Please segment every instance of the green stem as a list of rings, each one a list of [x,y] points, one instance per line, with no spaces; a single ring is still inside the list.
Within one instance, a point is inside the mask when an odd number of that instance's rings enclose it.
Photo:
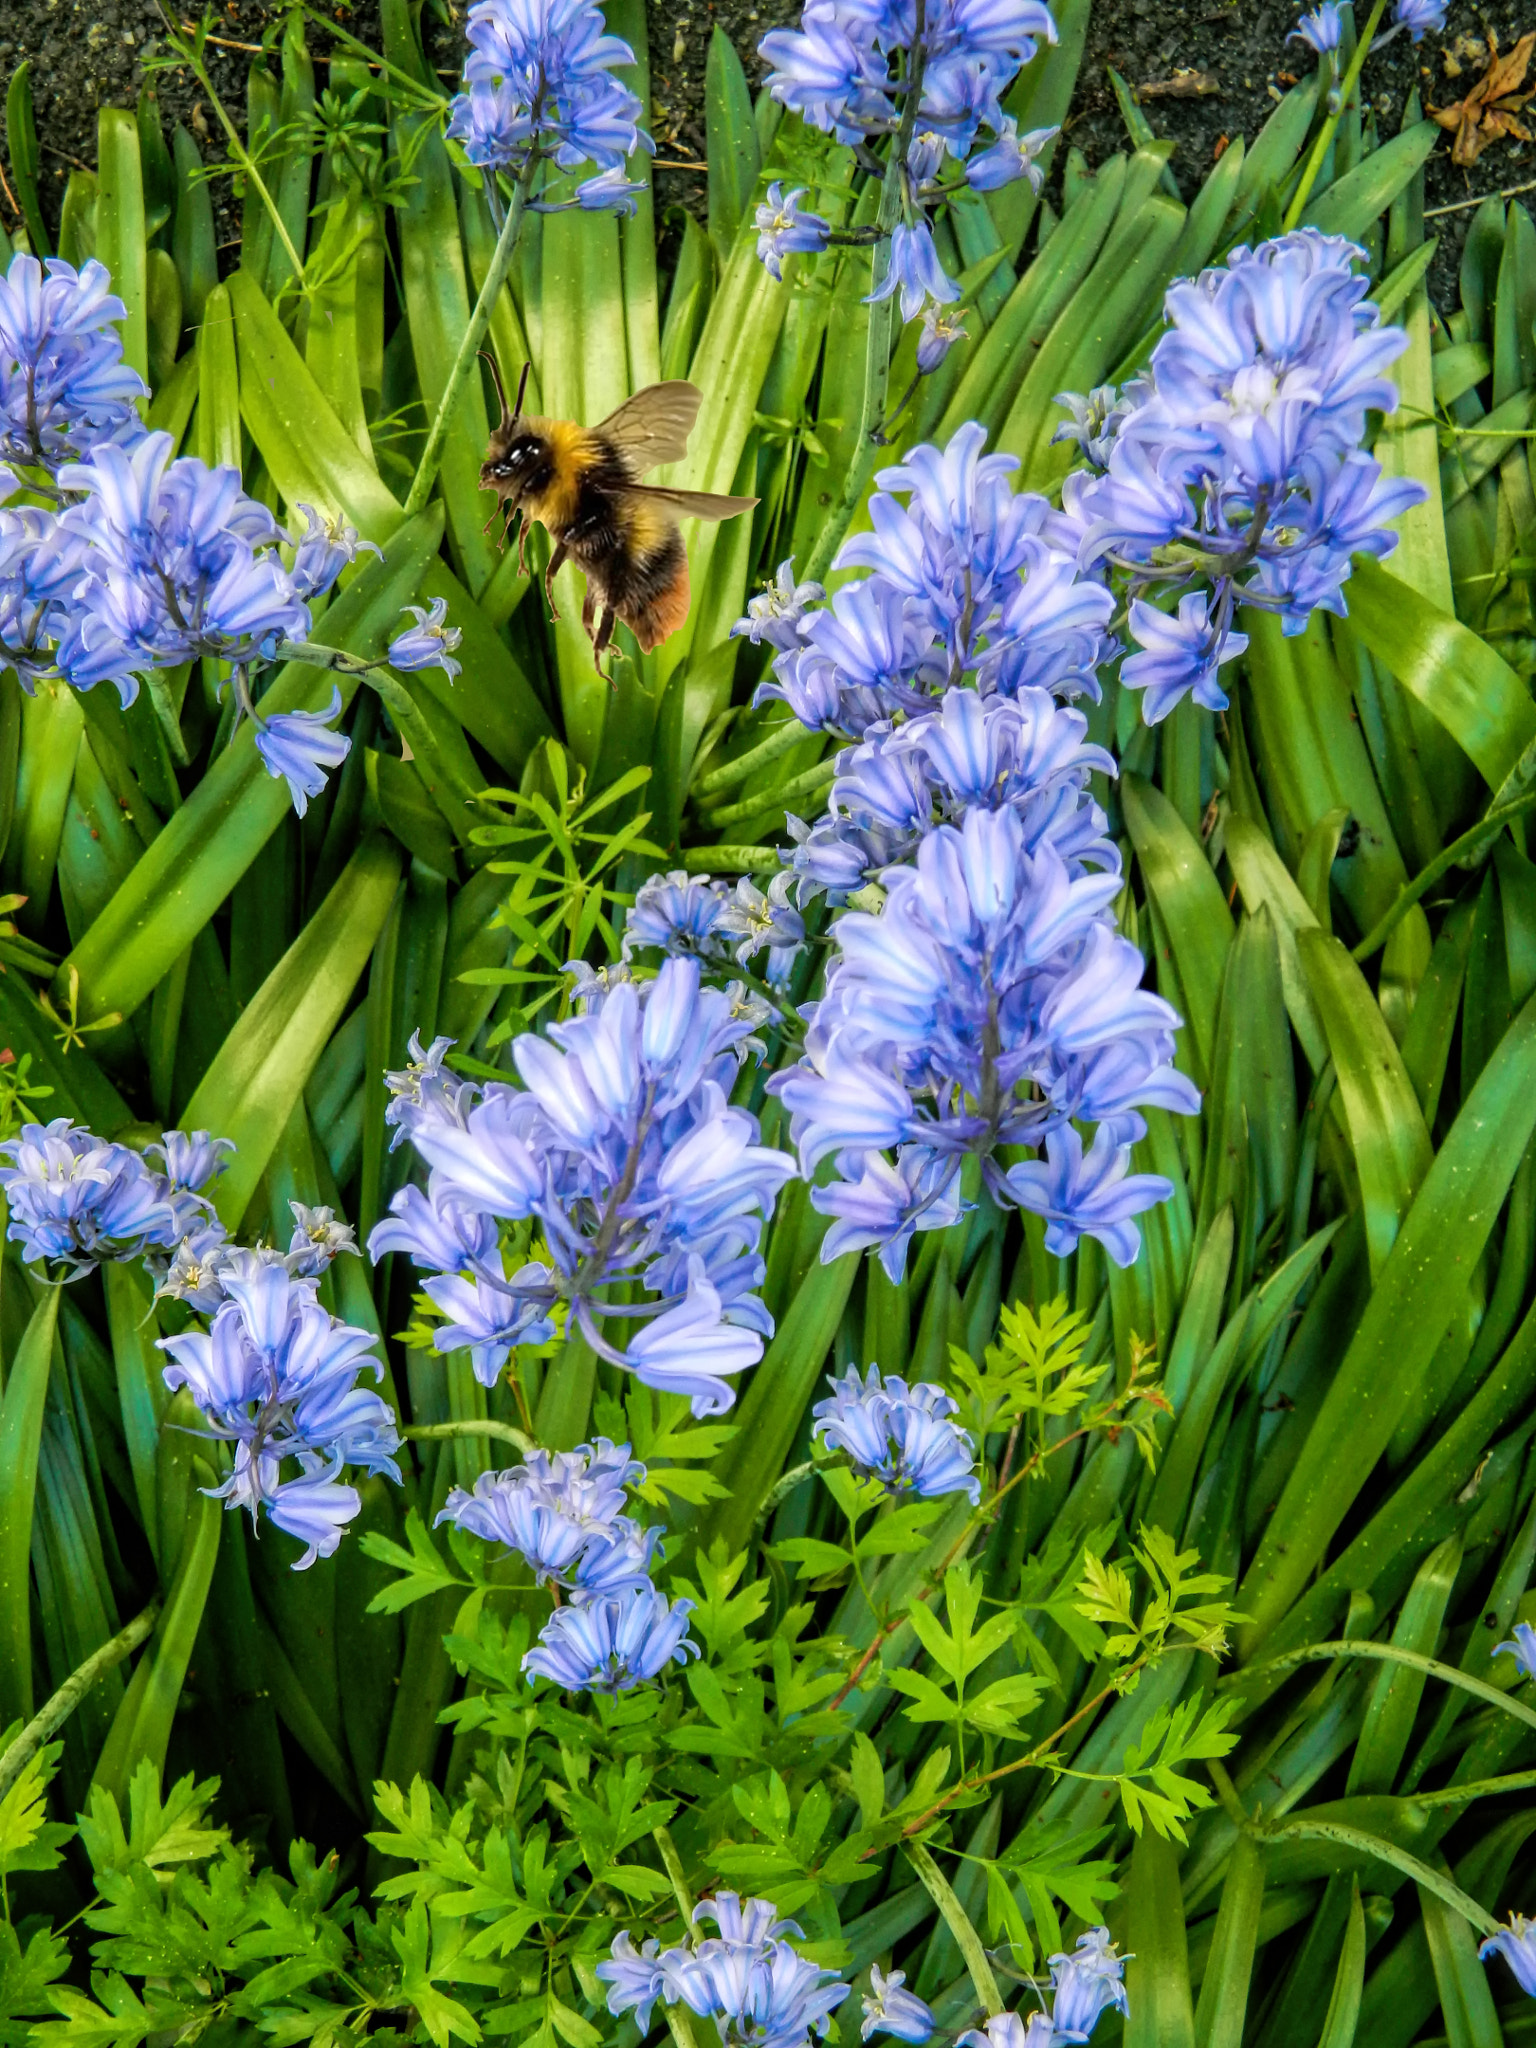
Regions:
[[[962,1954],[985,2017],[990,2018],[1004,2012],[1004,2003],[981,1940],[960,1902],[928,1850],[919,1843],[907,1841],[903,1848],[919,1879],[937,1906]]]
[[[1386,5],[1386,0],[1376,0],[1340,89],[1338,110],[1328,116],[1315,141],[1296,192],[1284,216],[1283,227],[1288,233],[1297,226],[1332,142],[1340,119],[1355,90],[1364,61]]]
[[[700,777],[690,792],[694,798],[701,800],[734,787],[747,780],[759,770],[810,736],[810,730],[792,715],[749,751]]]
[[[1378,922],[1352,950],[1352,959],[1364,963],[1381,947],[1402,917],[1439,880],[1452,868],[1459,865],[1486,840],[1490,844],[1512,819],[1536,807],[1536,789],[1486,814],[1473,827],[1459,837],[1402,889],[1393,904]]]
[[[875,436],[886,414],[894,295],[869,304],[864,388],[858,432],[840,500],[827,517],[805,571],[806,580],[819,581],[825,576],[856,507],[869,485],[883,448]],[[876,221],[878,236],[872,259],[872,292],[879,289],[889,257],[890,236],[901,210],[904,169],[922,97],[925,21],[924,0],[916,0],[914,35],[909,55],[909,80],[900,123],[887,164]]]
[[[682,1861],[668,1829],[663,1824],[652,1831],[676,1900],[686,1926],[692,1926],[694,1902],[686,1882]]]
[[[0,1798],[10,1791],[29,1761],[105,1673],[128,1657],[152,1632],[161,1612],[159,1603],[154,1601],[78,1667],[0,1755]]]
[[[403,1429],[401,1434],[408,1439],[439,1440],[467,1437],[488,1437],[509,1443],[528,1457],[539,1448],[534,1439],[515,1427],[499,1420],[483,1419],[464,1419],[435,1424],[412,1425]]]
[[[1279,1671],[1311,1661],[1357,1658],[1401,1665],[1454,1686],[1536,1728],[1536,1711],[1503,1691],[1463,1671],[1397,1645],[1364,1640],[1340,1640],[1313,1645],[1266,1662],[1249,1666],[1218,1683],[1222,1686],[1240,1686],[1262,1674],[1265,1678]]]
[[[491,314],[508,273],[517,244],[540,154],[532,151],[514,187],[512,199],[480,290],[436,410],[404,510],[406,519],[420,512],[428,500],[442,457],[451,414],[488,326]]]
[[[1498,1933],[1501,1924],[1447,1876],[1383,1838],[1339,1823],[1296,1820],[1272,1829],[1258,1830],[1260,1840],[1267,1845],[1286,1840],[1316,1840],[1337,1845],[1391,1866],[1440,1898],[1486,1936]]]
[[[837,772],[836,760],[822,762],[777,788],[730,806],[701,820],[708,829],[723,829],[788,806],[790,802],[806,796],[819,796],[829,788]]]
[[[228,139],[231,158],[254,185],[288,256],[297,288],[302,292],[305,281],[305,266],[294,245],[275,202],[211,81],[201,57],[179,39],[173,39],[174,45],[183,56],[208,95]]]
[[[719,872],[768,873],[777,872],[782,864],[776,849],[763,847],[726,844],[683,850],[681,857],[685,872],[707,874]]]

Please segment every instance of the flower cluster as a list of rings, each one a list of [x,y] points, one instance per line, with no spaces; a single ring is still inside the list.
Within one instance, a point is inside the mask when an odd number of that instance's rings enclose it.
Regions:
[[[775,987],[786,981],[806,940],[803,916],[788,899],[794,877],[786,871],[774,877],[765,893],[744,875],[732,887],[726,883],[679,870],[649,878],[641,886],[626,917],[623,951],[627,961],[639,950],[656,949],[671,957],[690,956],[718,966],[732,960],[744,967],[766,948],[766,978]]]
[[[577,188],[575,202],[587,210],[634,210],[634,187],[625,181],[624,165],[637,146],[650,147],[650,139],[636,128],[642,102],[613,75],[615,67],[635,62],[630,45],[606,32],[601,8],[587,0],[475,0],[468,17],[464,89],[452,102],[447,133],[461,144],[469,161],[487,172],[531,173],[540,158],[551,158],[563,171],[594,164],[597,171]]]
[[[163,1370],[168,1388],[189,1388],[213,1438],[233,1446],[233,1471],[212,1493],[230,1508],[245,1507],[255,1521],[261,1506],[277,1526],[309,1546],[294,1568],[305,1569],[320,1555],[331,1556],[361,1503],[357,1490],[340,1476],[347,1465],[400,1480],[395,1458],[399,1440],[392,1411],[380,1395],[357,1384],[365,1368],[382,1378],[372,1333],[340,1323],[317,1302],[315,1280],[295,1276],[284,1261],[252,1252],[230,1253],[221,1275],[222,1301],[207,1331],[193,1330],[158,1341],[173,1362]]]
[[[755,602],[732,632],[773,647],[773,680],[761,686],[758,700],[782,699],[806,727],[858,738],[898,717],[929,711],[946,690],[964,679],[986,696],[1041,689],[1061,698],[1100,695],[1095,670],[1104,658],[1113,600],[1101,581],[1078,570],[1079,531],[1042,497],[1014,490],[1015,457],[985,453],[985,430],[972,421],[958,429],[944,450],[922,445],[901,465],[880,472],[870,503],[871,530],[846,541],[833,567],[870,572],[842,585],[827,606],[818,585],[794,586],[789,564],[781,568],[777,587]]]
[[[387,1113],[431,1169],[427,1190],[405,1189],[369,1240],[373,1257],[400,1250],[430,1274],[424,1289],[446,1320],[433,1339],[441,1351],[469,1346],[477,1376],[492,1385],[515,1346],[548,1341],[562,1307],[598,1355],[655,1388],[688,1396],[697,1415],[722,1411],[734,1399],[729,1378],[758,1360],[773,1324],[755,1291],[764,1274],[758,1239],[793,1161],[758,1144],[757,1119],[726,1102],[754,1021],[725,992],[701,985],[698,960],[676,956],[643,986],[617,976],[588,979],[578,1015],[515,1042],[514,1055],[522,1085],[457,1083],[443,1066],[444,1040],[389,1082],[395,1097]],[[543,1255],[505,1271],[497,1223],[537,1226]],[[620,1350],[599,1325],[619,1317],[638,1325]],[[612,1299],[637,1281],[651,1300]]]
[[[153,1171],[145,1156],[125,1145],[107,1142],[63,1116],[45,1125],[28,1124],[0,1149],[8,1164],[0,1170],[0,1182],[10,1211],[7,1235],[22,1246],[23,1259],[58,1268],[60,1277],[72,1281],[102,1264],[142,1257],[163,1268],[172,1249],[190,1239],[223,1238],[223,1231],[202,1192],[219,1171],[230,1141],[211,1139],[207,1132],[168,1131],[160,1143],[146,1148],[149,1159],[159,1155],[163,1171]]]
[[[1178,1018],[1166,1002],[1140,987],[1144,961],[1136,947],[1116,932],[1107,907],[1120,885],[1115,875],[1072,874],[1047,837],[1032,854],[1016,812],[976,810],[924,838],[914,864],[887,871],[882,912],[847,912],[834,927],[836,951],[808,1028],[804,1059],[768,1084],[787,1104],[804,1174],[832,1155],[838,1177],[812,1192],[813,1205],[836,1220],[824,1239],[823,1258],[876,1245],[891,1278],[899,1278],[913,1231],[945,1227],[959,1216],[961,1161],[974,1153],[993,1199],[1043,1215],[1048,1248],[1065,1256],[1085,1233],[1096,1237],[1120,1265],[1135,1261],[1139,1236],[1130,1218],[1170,1193],[1161,1177],[1129,1173],[1130,1148],[1146,1129],[1138,1109],[1152,1103],[1189,1114],[1198,1106],[1196,1091],[1171,1065]],[[1017,1146],[1044,1151],[1046,1157],[1005,1165],[999,1154]],[[1074,1121],[1100,1126],[1086,1158]]]
[[[935,368],[962,330],[940,310],[959,297],[959,285],[943,270],[930,221],[937,208],[1026,177],[1038,192],[1044,177],[1038,158],[1057,131],[1050,127],[1021,135],[1001,102],[1017,72],[1034,56],[1038,40],[1057,41],[1055,20],[1041,0],[1019,0],[1007,9],[988,6],[984,0],[930,0],[919,9],[908,0],[808,0],[799,29],[774,29],[759,44],[773,95],[815,127],[858,147],[871,171],[883,168],[869,151],[884,136],[900,149],[900,218],[890,227],[884,274],[869,296],[872,303],[900,294],[903,321],[925,317],[923,372]],[[788,253],[818,251],[839,240],[865,240],[865,234],[836,235],[823,218],[802,208],[804,186],[787,194],[775,183],[757,212],[758,255],[776,278]]]
[[[626,1485],[644,1480],[646,1468],[631,1460],[629,1446],[598,1439],[596,1446],[582,1445],[572,1452],[534,1451],[520,1468],[482,1473],[471,1492],[455,1487],[437,1519],[519,1552],[532,1569],[537,1582],[561,1585],[578,1605],[647,1586],[661,1536],[658,1530],[645,1530],[624,1514]]]
[[[640,2035],[647,2033],[655,2002],[684,2005],[697,2016],[714,2020],[723,2048],[785,2048],[828,2032],[832,2014],[851,1989],[833,1972],[813,1964],[793,1946],[789,1937],[804,1938],[800,1926],[782,1918],[770,1902],[724,1891],[697,1905],[693,1922],[714,1921],[718,1934],[694,1939],[662,1951],[651,1937],[637,1950],[626,1930],[615,1939],[611,1958],[596,1965],[596,1976],[608,1984],[607,2006],[617,2016],[633,2010]]]
[[[1050,1956],[1052,2010],[1031,2015],[1027,2022],[1020,2015],[1005,2013],[990,2017],[983,2029],[972,2029],[958,2036],[957,2048],[1066,2048],[1066,2044],[1088,2042],[1102,2013],[1111,2008],[1128,2016],[1129,2002],[1122,1971],[1128,1958],[1117,1954],[1106,1927],[1100,1926],[1080,1934],[1074,1952]]]
[[[1343,587],[1356,551],[1385,557],[1397,543],[1388,523],[1424,496],[1417,482],[1383,479],[1380,465],[1360,448],[1369,410],[1393,411],[1398,391],[1384,371],[1407,344],[1403,330],[1382,325],[1353,262],[1362,253],[1346,240],[1307,228],[1232,254],[1225,265],[1170,288],[1165,305],[1170,328],[1154,349],[1147,374],[1121,393],[1062,399],[1073,411],[1056,436],[1076,441],[1089,464],[1064,481],[1062,525],[1076,528],[1079,565],[1114,567],[1129,576],[1129,632],[1140,650],[1122,665],[1121,681],[1145,693],[1143,712],[1154,723],[1188,694],[1210,709],[1226,707],[1219,669],[1247,644],[1231,627],[1237,602],[1278,613],[1286,634],[1298,633],[1319,608],[1344,615]],[[1143,594],[1157,587],[1178,595],[1176,612],[1151,604]]]
[[[325,712],[258,713],[250,695],[250,673],[301,645],[317,661],[330,651],[307,649],[311,603],[366,546],[352,529],[302,506],[308,530],[292,536],[242,488],[239,470],[174,455],[169,434],[145,432],[135,406],[146,387],[124,363],[117,325],[125,314],[104,267],[93,259],[80,269],[21,253],[0,280],[0,451],[12,467],[0,473],[0,500],[25,492],[48,503],[0,504],[0,669],[11,667],[29,692],[40,677],[58,675],[82,691],[110,681],[126,707],[136,697],[141,673],[203,657],[233,665],[237,709],[254,721],[256,750],[272,777],[285,779],[299,816],[351,743],[330,729],[342,708],[338,692]],[[415,666],[412,635],[401,635],[407,665]],[[452,672],[443,643],[430,655]]]
[[[862,1999],[863,2017],[860,2030],[861,2040],[868,2041],[874,2032],[887,2033],[918,2048],[929,2040],[937,2026],[935,2015],[925,2001],[905,1989],[905,1972],[894,1971],[887,1975],[875,1964],[871,1969],[871,1992]]]
[[[884,1378],[872,1364],[864,1381],[852,1367],[843,1379],[827,1376],[834,1396],[813,1406],[813,1435],[846,1454],[859,1470],[879,1480],[893,1495],[932,1499],[964,1491],[975,1506],[981,1498],[975,1447],[968,1433],[949,1420],[958,1406],[939,1385],[921,1381],[910,1387],[899,1377]]]

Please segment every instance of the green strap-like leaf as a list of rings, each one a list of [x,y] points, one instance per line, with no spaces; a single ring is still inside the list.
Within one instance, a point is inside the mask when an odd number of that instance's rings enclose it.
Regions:
[[[8,1370],[0,1410],[0,1725],[31,1717],[33,1707],[31,1598],[29,1556],[44,1410],[53,1353],[58,1304],[58,1287],[43,1287]]]

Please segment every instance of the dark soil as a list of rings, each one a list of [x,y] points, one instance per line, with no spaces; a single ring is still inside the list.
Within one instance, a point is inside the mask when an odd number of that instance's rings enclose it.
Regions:
[[[1125,128],[1107,75],[1111,66],[1138,91],[1152,128],[1178,142],[1172,171],[1191,196],[1227,140],[1254,137],[1287,85],[1315,62],[1304,43],[1286,40],[1299,12],[1296,0],[1246,0],[1220,8],[1206,0],[1101,0],[1095,11],[1068,134],[1091,164],[1125,144]],[[144,83],[144,59],[164,36],[165,22],[154,0],[0,0],[0,79],[30,57],[44,168],[44,208],[55,220],[70,166],[94,164],[97,109],[103,104],[133,102]],[[755,47],[766,29],[797,17],[800,0],[652,0],[649,35],[660,206],[704,211],[704,76],[710,34],[717,23],[733,38],[755,87],[764,75]],[[1396,133],[1414,88],[1430,107],[1460,97],[1481,69],[1481,49],[1470,44],[1492,28],[1505,48],[1536,21],[1536,0],[1501,0],[1490,10],[1456,0],[1444,36],[1413,46],[1402,36],[1367,61],[1366,90],[1382,134]],[[1427,207],[1456,208],[1430,223],[1441,242],[1430,285],[1441,305],[1455,305],[1455,262],[1473,210],[1463,201],[1536,180],[1536,145],[1513,140],[1494,144],[1470,174],[1452,167],[1446,147],[1427,166]],[[219,44],[208,51],[213,82],[232,116],[242,118],[250,53],[274,37],[282,12],[273,0],[221,0]],[[217,120],[193,78],[163,71],[154,80],[165,120],[186,122],[212,161],[223,156]],[[367,41],[377,37],[373,0],[331,0],[334,17]],[[433,59],[451,67],[458,44],[447,6],[428,26]],[[231,245],[239,232],[226,186],[221,185],[221,239]],[[1158,93],[1182,72],[1203,73],[1204,91]],[[311,41],[322,58],[324,37],[316,32]]]

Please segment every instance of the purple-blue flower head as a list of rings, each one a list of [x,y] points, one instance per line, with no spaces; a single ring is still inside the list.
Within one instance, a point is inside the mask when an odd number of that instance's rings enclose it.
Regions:
[[[852,1367],[843,1379],[828,1378],[834,1394],[813,1406],[814,1434],[845,1453],[860,1470],[880,1480],[893,1495],[932,1499],[963,1491],[976,1506],[982,1485],[975,1471],[975,1446],[968,1434],[947,1419],[956,1412],[956,1403],[940,1386],[922,1381],[910,1387],[899,1377],[884,1378],[872,1364],[864,1381]]]
[[[728,952],[722,922],[725,904],[725,887],[706,876],[691,876],[684,870],[648,877],[636,893],[635,901],[626,914],[623,947],[626,960],[638,949],[658,949],[670,957],[687,956],[710,960],[725,958]]]
[[[62,1267],[64,1279],[75,1279],[102,1263],[138,1257],[149,1246],[170,1247],[180,1236],[177,1207],[165,1182],[148,1170],[141,1155],[125,1146],[107,1143],[63,1116],[45,1125],[27,1124],[16,1138],[0,1145],[0,1185],[9,1206],[8,1237],[21,1245],[24,1260]]]
[[[917,372],[924,376],[933,374],[941,365],[956,342],[968,338],[962,314],[949,312],[931,303],[925,311],[915,357]]]
[[[301,818],[306,815],[309,800],[325,790],[328,771],[340,765],[350,751],[350,738],[331,729],[342,708],[341,690],[334,686],[331,701],[324,711],[276,713],[263,717],[258,714],[254,745],[270,777],[286,780],[295,812]]]
[[[1039,193],[1044,181],[1044,171],[1038,159],[1060,131],[1055,127],[1037,129],[1019,136],[1015,119],[1009,115],[1004,121],[996,141],[984,151],[972,155],[966,166],[966,182],[975,190],[986,192],[998,189],[1021,178],[1027,179],[1033,191]]]
[[[924,221],[912,226],[898,224],[892,229],[887,268],[882,281],[866,297],[865,303],[878,303],[900,291],[902,320],[909,323],[921,313],[929,299],[948,304],[960,296],[960,286],[943,271],[930,227]]]
[[[781,651],[793,650],[802,644],[801,627],[808,609],[825,598],[824,586],[814,582],[796,583],[791,559],[780,564],[774,580],[757,596],[749,601],[746,616],[731,627],[731,637],[745,636],[755,645],[765,643]]]
[[[123,302],[111,292],[111,275],[94,257],[78,269],[56,257],[41,263],[31,254],[17,253],[0,283],[0,460],[49,468],[86,452],[94,441],[139,424],[135,401],[148,395],[142,377],[124,362],[119,324],[126,317]]]
[[[1492,1954],[1501,1954],[1509,1965],[1520,1987],[1527,1995],[1536,1997],[1536,1921],[1517,1913],[1511,1913],[1508,1927],[1482,1942],[1478,1952],[1484,1961]]]
[[[544,1625],[537,1644],[524,1655],[521,1668],[529,1677],[542,1677],[564,1691],[595,1691],[616,1695],[657,1679],[671,1663],[685,1664],[689,1654],[698,1655],[698,1646],[686,1632],[693,1603],[685,1599],[671,1602],[652,1585],[616,1597],[556,1608]]]
[[[1395,0],[1393,14],[1394,26],[1408,31],[1411,43],[1418,43],[1426,33],[1441,34],[1445,25],[1447,0]]]
[[[756,208],[755,221],[758,232],[757,255],[774,279],[782,278],[782,258],[791,253],[817,253],[826,247],[830,231],[829,224],[819,216],[801,208],[799,203],[808,189],[800,186],[785,195],[782,183],[777,181],[769,185],[765,202]]]
[[[1210,618],[1208,599],[1203,591],[1190,592],[1180,600],[1176,614],[1167,614],[1141,599],[1132,599],[1129,609],[1129,632],[1141,650],[1122,663],[1121,680],[1127,689],[1144,690],[1143,715],[1148,725],[1162,721],[1187,694],[1206,710],[1223,710],[1230,702],[1219,680],[1219,667],[1242,653],[1248,645],[1248,636],[1228,630],[1224,634]]]
[[[1302,16],[1287,40],[1303,40],[1319,55],[1333,53],[1339,48],[1342,32],[1341,12],[1336,0],[1320,0],[1320,4]]]
[[[1515,1656],[1521,1676],[1536,1678],[1536,1630],[1530,1623],[1520,1622],[1513,1627],[1513,1639],[1495,1645],[1494,1656],[1509,1654]]]
[[[110,679],[128,704],[137,692],[136,671],[207,655],[243,665],[266,655],[277,641],[308,636],[310,611],[276,549],[283,535],[269,511],[244,493],[236,468],[209,468],[192,456],[173,459],[171,435],[157,431],[128,446],[99,442],[85,461],[63,464],[58,473],[59,488],[77,497],[60,516],[60,529],[82,545],[84,575],[73,593],[56,661],[68,680],[82,689]]]
[[[904,1988],[906,1980],[903,1971],[892,1971],[888,1976],[875,1964],[871,1969],[871,1992],[862,1999],[863,2018],[860,2030],[860,2039],[867,2042],[874,2033],[885,2033],[919,2048],[930,2039],[938,2024],[933,2013],[924,2001]]]
[[[446,624],[447,601],[439,596],[431,601],[430,609],[408,604],[403,609],[415,618],[416,624],[400,633],[388,644],[387,657],[390,665],[403,672],[412,672],[434,667],[440,668],[451,681],[460,671],[461,664],[450,658],[461,642],[461,629]]]
[[[578,203],[587,209],[632,210],[634,189],[623,177],[624,164],[637,148],[651,145],[637,127],[640,100],[614,75],[615,68],[635,61],[629,45],[607,32],[600,8],[587,0],[475,0],[465,30],[471,49],[465,67],[465,88],[451,104],[448,132],[476,167],[520,172],[534,148],[568,171],[592,164],[598,172],[578,189]]]
[[[1101,2014],[1111,2008],[1128,2016],[1129,2000],[1123,1977],[1125,1958],[1118,1954],[1105,1926],[1083,1931],[1072,1953],[1056,1953],[1049,1958],[1053,1990],[1052,2023],[1057,2039],[1084,2041],[1091,2035]]]
[[[587,1582],[579,1580],[578,1565],[594,1546],[605,1555],[638,1528],[624,1516],[627,1486],[645,1480],[645,1467],[630,1459],[629,1448],[599,1438],[594,1445],[582,1445],[570,1453],[532,1452],[523,1466],[481,1474],[472,1493],[455,1487],[436,1521],[448,1521],[489,1542],[500,1543],[521,1553],[540,1583],[555,1582],[591,1597]]]

